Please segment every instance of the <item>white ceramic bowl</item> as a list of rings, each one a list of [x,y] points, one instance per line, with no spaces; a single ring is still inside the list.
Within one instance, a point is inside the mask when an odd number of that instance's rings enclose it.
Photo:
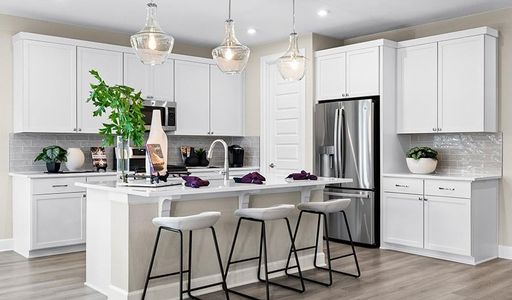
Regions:
[[[411,173],[418,174],[428,174],[434,172],[437,166],[438,161],[434,159],[428,158],[421,158],[417,160],[413,158],[406,158],[407,165]]]

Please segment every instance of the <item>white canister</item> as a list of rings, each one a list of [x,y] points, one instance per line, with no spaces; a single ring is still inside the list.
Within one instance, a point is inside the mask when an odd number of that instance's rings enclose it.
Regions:
[[[67,149],[67,159],[66,166],[69,171],[76,171],[80,170],[83,166],[85,161],[85,156],[83,152],[80,148],[71,148]]]

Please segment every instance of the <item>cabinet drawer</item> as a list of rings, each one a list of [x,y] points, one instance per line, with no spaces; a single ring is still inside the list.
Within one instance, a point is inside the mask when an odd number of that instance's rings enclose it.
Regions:
[[[423,194],[423,180],[419,179],[403,178],[398,178],[395,177],[391,178],[383,178],[383,187],[384,191],[389,192],[401,193],[416,194]]]
[[[457,181],[435,180],[425,180],[425,195],[440,196],[454,197],[463,198],[471,198],[471,182],[465,181]]]
[[[86,183],[86,177],[73,177],[69,178],[63,178],[41,179],[33,179],[33,194],[35,195],[46,194],[67,193],[83,192],[86,190],[84,188],[76,186],[75,183],[77,182]]]

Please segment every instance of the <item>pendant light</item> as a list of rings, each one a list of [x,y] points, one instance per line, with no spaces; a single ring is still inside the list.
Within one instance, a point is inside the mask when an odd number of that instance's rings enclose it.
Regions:
[[[138,57],[144,64],[153,65],[163,64],[167,59],[174,45],[174,38],[170,35],[164,32],[159,25],[157,19],[157,5],[152,1],[147,4],[147,13],[145,27],[137,33],[131,36],[130,40],[132,47],[135,51]]]
[[[300,54],[298,47],[298,36],[295,30],[295,0],[292,0],[293,4],[293,30],[289,37],[289,45],[287,50],[285,54],[278,59],[277,64],[278,69],[281,75],[285,80],[292,81],[299,81],[304,77],[305,71],[306,60],[305,56]]]
[[[225,22],[225,34],[224,39],[221,45],[213,49],[212,54],[214,60],[221,71],[228,74],[234,74],[241,73],[245,69],[250,55],[250,49],[238,41],[235,35],[234,22],[231,18],[231,0],[229,0],[228,18]]]

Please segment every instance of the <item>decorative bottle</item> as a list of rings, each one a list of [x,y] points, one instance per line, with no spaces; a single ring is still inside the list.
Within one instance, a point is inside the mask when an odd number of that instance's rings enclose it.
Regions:
[[[153,110],[152,119],[149,136],[146,144],[159,144],[161,148],[165,163],[164,164],[164,169],[159,174],[164,176],[167,171],[168,157],[168,139],[167,135],[163,129],[162,125],[161,112],[160,110]],[[146,158],[146,174],[149,175],[151,174],[151,167],[148,155]]]

